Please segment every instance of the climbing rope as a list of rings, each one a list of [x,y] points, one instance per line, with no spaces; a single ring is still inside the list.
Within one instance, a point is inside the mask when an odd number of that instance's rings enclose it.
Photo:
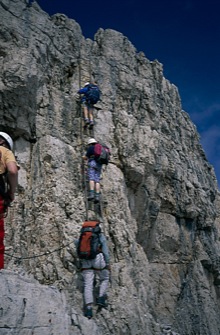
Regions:
[[[104,224],[103,211],[103,202],[102,195],[101,195],[99,204],[99,208],[100,214],[99,213],[100,217],[100,223],[102,223],[103,225],[102,224],[104,235],[106,236],[105,226]]]
[[[84,194],[84,198],[86,213],[86,221],[88,221],[88,210],[89,206],[88,201],[88,195],[87,184],[86,175],[85,162],[83,158],[84,154],[84,146],[85,148],[84,139],[84,124],[83,109],[81,105],[80,107],[81,112],[80,115],[80,128],[81,146],[81,162],[82,180],[82,186]],[[82,71],[81,62],[81,58],[80,56],[79,63],[79,88],[83,87],[82,86]]]
[[[14,254],[10,254],[6,252],[3,253],[9,257],[21,260],[31,259],[40,257],[45,256],[47,256],[51,254],[66,248],[67,247],[73,243],[75,242],[73,241],[59,248],[55,249],[52,251],[48,251],[44,253],[38,255],[34,255],[25,257],[21,256],[14,256]],[[8,220],[12,223],[14,221],[15,217],[15,207],[13,206],[11,207],[10,208],[9,214],[8,216]]]
[[[4,252],[4,254],[12,258],[21,259],[19,260],[24,260],[36,258],[44,256],[47,256],[51,254],[61,250],[67,247],[73,243],[75,242],[73,241],[69,243],[68,244],[63,246],[63,247],[58,248],[52,251],[48,251],[42,254],[29,256],[27,256],[29,257],[15,256],[6,252]]]
[[[87,81],[91,82],[91,59],[86,59],[81,57],[81,55],[80,54],[79,67],[79,86],[81,89],[82,85],[82,81],[86,82]],[[85,161],[82,157],[82,165],[83,181],[82,185],[83,185],[84,194],[85,198],[86,216],[86,220],[88,220],[88,212],[91,207],[92,203],[91,205],[89,205],[88,198],[89,183],[87,179],[87,171],[85,167]],[[103,216],[103,203],[102,194],[101,192],[100,200],[98,204],[94,204],[92,209],[94,213],[98,216],[99,216],[99,221],[104,224],[103,225],[103,230],[105,235],[104,219]],[[85,144],[84,141],[84,137],[85,131],[83,119],[84,119],[84,115],[81,107],[81,125],[80,129],[81,135],[81,142],[82,148],[81,153],[83,157]],[[90,137],[94,137],[94,125],[91,130],[90,128],[89,131],[89,135]],[[82,74],[83,70],[83,69],[87,69],[86,76]],[[94,109],[93,112],[93,120],[95,121],[94,113]],[[86,130],[88,129],[86,126]],[[86,134],[88,135],[88,131]]]

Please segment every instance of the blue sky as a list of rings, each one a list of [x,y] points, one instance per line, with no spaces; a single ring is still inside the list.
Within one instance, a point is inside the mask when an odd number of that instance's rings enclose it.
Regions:
[[[152,1],[144,0],[98,0],[94,1],[88,0],[81,1],[67,0],[37,0],[39,6],[49,14],[63,13],[72,18],[80,24],[83,34],[87,38],[93,39],[94,35],[99,28],[105,29],[110,28],[118,31],[125,35],[139,51],[143,51],[149,60],[156,59],[163,64],[164,76],[171,82],[177,86],[181,97],[183,109],[188,112],[200,135],[202,144],[209,162],[213,165],[220,186],[220,86],[219,82],[220,74],[220,0],[156,0]]]

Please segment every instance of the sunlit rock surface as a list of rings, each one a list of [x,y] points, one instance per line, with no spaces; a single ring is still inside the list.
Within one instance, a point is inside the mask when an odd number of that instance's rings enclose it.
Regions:
[[[215,174],[200,144],[197,130],[187,113],[183,111],[177,88],[163,76],[163,66],[156,60],[150,62],[142,52],[138,52],[125,36],[116,31],[99,29],[93,40],[83,38],[79,24],[60,13],[51,17],[41,10],[37,3],[30,5],[24,0],[0,0],[0,130],[9,132],[15,141],[15,153],[21,166],[19,178],[18,194],[6,220],[6,270],[0,271],[0,288],[2,295],[0,306],[0,334],[42,335],[133,334],[159,335],[163,334],[196,335],[220,334],[219,296],[220,292],[219,251],[219,196]],[[81,224],[86,218],[83,168],[81,159],[89,134],[84,134],[81,119],[81,112],[76,93],[80,86],[90,79],[98,83],[102,91],[101,99],[95,111],[95,138],[108,144],[112,151],[112,162],[104,169],[102,178],[103,230],[107,236],[111,253],[112,270],[108,309],[97,313],[94,307],[94,319],[88,321],[83,315],[82,282],[73,241],[78,237]],[[94,216],[90,210],[88,216]]]

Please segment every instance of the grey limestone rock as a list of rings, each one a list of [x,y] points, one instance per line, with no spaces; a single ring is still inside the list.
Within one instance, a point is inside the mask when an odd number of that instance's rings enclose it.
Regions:
[[[84,38],[78,23],[59,13],[50,17],[35,2],[31,4],[25,0],[0,0],[0,129],[11,134],[15,142],[15,153],[21,166],[17,196],[6,220],[5,254],[6,270],[0,271],[2,291],[0,331],[1,335],[16,334],[28,335],[93,334],[139,334],[156,335],[167,334],[190,335],[220,334],[219,290],[220,280],[219,255],[219,193],[213,168],[207,160],[199,139],[199,135],[189,116],[182,108],[178,89],[163,76],[163,65],[156,60],[150,61],[142,52],[138,52],[128,39],[117,31],[99,29],[94,37],[94,41]],[[82,281],[73,241],[77,238],[86,212],[84,188],[84,178],[81,159],[89,134],[83,133],[81,111],[76,95],[80,86],[90,79],[98,82],[102,91],[101,99],[96,106],[94,136],[109,145],[112,151],[111,162],[102,173],[103,228],[107,236],[111,253],[112,277],[109,293],[109,308],[98,313],[91,321],[83,317]]]

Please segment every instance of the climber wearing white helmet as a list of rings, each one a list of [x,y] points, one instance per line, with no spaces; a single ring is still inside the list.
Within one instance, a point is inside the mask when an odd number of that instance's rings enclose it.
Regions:
[[[94,151],[95,147],[95,144],[98,143],[94,138],[90,138],[87,143],[88,147],[85,156],[83,156],[84,160],[88,160],[88,168],[89,188],[89,194],[88,199],[89,201],[94,200],[95,203],[98,203],[100,199],[100,177],[102,168],[102,164],[101,164],[95,160],[95,155]]]
[[[79,90],[78,93],[78,94],[82,95],[81,102],[83,106],[84,110],[84,118],[85,126],[89,125],[90,130],[93,127],[94,123],[93,110],[94,112],[94,104],[95,104],[99,101],[100,97],[100,90],[96,83],[85,82],[84,87]]]
[[[8,134],[4,132],[0,132],[0,269],[4,269],[4,218],[5,212],[7,208],[14,199],[16,189],[17,185],[18,175],[18,168],[15,157],[12,151],[13,149],[13,142],[11,138]]]
[[[6,142],[8,146],[9,149],[12,150],[13,150],[13,142],[11,138],[8,134],[4,132],[0,132],[0,138],[1,138],[5,141],[1,143],[5,144],[3,143]]]

